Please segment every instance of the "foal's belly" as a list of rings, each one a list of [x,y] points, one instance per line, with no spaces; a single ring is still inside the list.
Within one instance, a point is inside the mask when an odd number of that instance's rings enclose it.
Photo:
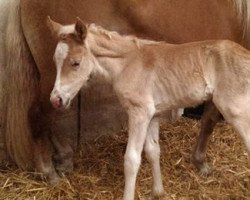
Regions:
[[[159,94],[159,96],[155,98],[155,101],[156,115],[164,114],[167,110],[168,111],[180,108],[191,107],[196,106],[212,98],[212,90],[206,87],[201,86],[199,87],[193,87],[187,90],[183,90],[182,93],[178,93],[172,94],[171,93]]]

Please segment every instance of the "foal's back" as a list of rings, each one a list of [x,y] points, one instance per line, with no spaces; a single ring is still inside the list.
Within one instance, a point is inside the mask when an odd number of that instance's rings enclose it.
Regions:
[[[192,106],[212,98],[213,94],[215,90],[230,90],[234,84],[233,88],[242,89],[242,86],[246,85],[250,76],[250,55],[248,51],[239,45],[233,42],[225,40],[209,40],[211,41],[196,42],[178,45],[171,45],[163,42],[161,43],[144,46],[142,50],[143,54],[145,68],[152,68],[155,74],[154,92],[159,105],[163,102],[167,103],[172,108],[182,106]],[[239,77],[244,77],[244,81],[239,81]]]

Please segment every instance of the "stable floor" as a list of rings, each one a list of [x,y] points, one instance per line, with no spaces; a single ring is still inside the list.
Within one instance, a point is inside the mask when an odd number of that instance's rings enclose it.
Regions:
[[[160,139],[161,149],[161,164],[166,196],[161,199],[181,199],[185,200],[210,199],[227,199],[237,200],[250,199],[250,156],[247,155],[247,150],[238,134],[233,131],[232,127],[223,122],[219,123],[216,128],[209,144],[208,155],[207,159],[211,169],[211,174],[207,176],[201,176],[190,161],[191,153],[199,131],[200,121],[184,118],[172,123],[165,123],[161,125],[161,135]],[[24,173],[14,167],[0,171],[0,199],[20,199],[45,200],[56,199],[69,200],[73,199],[90,200],[102,200],[121,199],[124,185],[123,176],[123,155],[125,151],[127,138],[127,134],[126,130],[122,130],[114,136],[102,136],[86,143],[82,144],[75,157],[75,169],[73,173],[63,178],[59,184],[53,187],[49,186],[44,182],[34,180],[34,175],[31,173]],[[144,156],[142,164],[137,180],[136,199],[142,200],[151,199],[150,193],[152,181],[151,170],[149,165]]]

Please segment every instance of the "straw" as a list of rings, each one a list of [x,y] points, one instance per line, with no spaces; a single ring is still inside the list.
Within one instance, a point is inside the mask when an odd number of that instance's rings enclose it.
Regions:
[[[249,159],[246,148],[238,134],[233,131],[232,127],[224,122],[219,123],[216,127],[210,141],[207,155],[207,159],[211,169],[211,174],[205,177],[199,173],[190,161],[191,154],[200,128],[200,122],[195,120],[183,118],[173,123],[163,123],[160,130],[161,160],[162,173],[166,195],[161,199],[192,199],[212,199],[250,199],[250,170]],[[52,187],[43,182],[35,180],[33,173],[23,172],[17,169],[13,166],[5,170],[0,170],[0,199],[9,200],[21,199],[40,200],[48,200],[52,199],[65,200],[93,200],[102,200],[121,199],[124,185],[123,164],[123,155],[126,149],[127,137],[127,132],[122,130],[114,136],[104,135],[90,141],[81,144],[74,160],[75,164],[74,172],[61,180],[57,185]],[[150,166],[143,154],[142,164],[137,178],[136,195],[136,199],[142,200],[147,199],[151,199],[151,192],[152,178]]]

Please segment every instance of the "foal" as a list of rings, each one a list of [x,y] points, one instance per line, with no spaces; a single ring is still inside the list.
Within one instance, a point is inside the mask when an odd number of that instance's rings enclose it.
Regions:
[[[67,108],[82,86],[86,84],[92,75],[101,75],[111,83],[122,105],[127,111],[129,119],[129,137],[124,160],[125,183],[124,200],[133,200],[137,173],[141,162],[141,153],[144,147],[147,158],[152,165],[153,179],[153,194],[157,196],[163,195],[164,191],[161,176],[159,158],[160,152],[159,141],[159,124],[158,117],[162,112],[182,107],[193,106],[203,102],[208,101],[222,113],[224,117],[242,136],[250,151],[250,136],[248,132],[249,128],[250,116],[246,110],[250,109],[250,60],[249,52],[237,44],[229,41],[207,41],[176,45],[139,39],[131,36],[122,36],[115,32],[110,32],[93,24],[87,26],[78,19],[75,25],[63,26],[49,19],[48,23],[53,33],[57,35],[59,41],[56,48],[54,57],[57,69],[57,74],[54,88],[51,94],[51,102],[57,108]]]

